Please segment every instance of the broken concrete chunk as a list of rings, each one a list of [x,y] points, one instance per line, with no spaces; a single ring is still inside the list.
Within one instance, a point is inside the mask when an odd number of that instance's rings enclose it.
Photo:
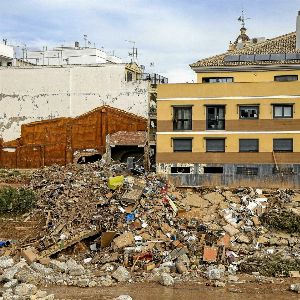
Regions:
[[[15,293],[17,296],[24,297],[36,294],[38,290],[36,286],[32,284],[22,283],[21,284],[15,287]]]
[[[69,259],[66,263],[68,272],[70,275],[79,276],[85,274],[85,270],[83,266],[79,264],[74,260],[73,259]]]
[[[25,249],[21,251],[21,256],[25,258],[28,264],[30,264],[38,260],[39,257],[38,256],[36,250],[32,248],[27,248],[29,249]]]
[[[239,230],[232,226],[233,225],[228,224],[227,225],[223,227],[223,230],[229,234],[230,236],[234,236],[239,233]]]
[[[189,206],[193,207],[202,208],[206,208],[211,205],[208,201],[204,199],[199,195],[195,193],[190,193],[185,197],[187,198],[182,199],[182,203]]]
[[[250,239],[245,235],[243,234],[239,234],[237,237],[237,241],[240,243],[244,243],[248,244],[250,243]]]
[[[130,274],[125,267],[121,266],[119,266],[116,271],[112,273],[112,277],[118,281],[119,282],[126,282],[130,280],[131,279],[131,275]]]
[[[165,286],[170,286],[174,285],[174,280],[172,276],[170,274],[166,273],[162,273],[160,276],[159,280],[160,284],[164,285]]]
[[[216,205],[220,204],[220,202],[224,201],[225,198],[221,194],[216,192],[212,192],[212,193],[207,194],[202,197],[207,200],[211,203],[211,204]]]
[[[1,269],[5,269],[13,266],[14,264],[14,262],[13,258],[12,258],[9,256],[1,256],[0,259],[0,267]]]
[[[177,272],[180,274],[188,272],[188,270],[184,263],[179,261],[180,262],[176,262],[175,264]]]
[[[121,249],[128,246],[133,245],[135,240],[134,241],[134,237],[132,233],[133,232],[126,232],[117,237],[113,240],[113,248],[116,249]]]
[[[133,189],[124,193],[122,197],[122,200],[130,203],[134,203],[138,201],[141,197],[143,193],[144,188],[142,187],[137,187]]]
[[[298,293],[299,295],[300,291],[300,284],[296,284],[298,283],[294,284],[291,284],[290,286],[290,290]]]

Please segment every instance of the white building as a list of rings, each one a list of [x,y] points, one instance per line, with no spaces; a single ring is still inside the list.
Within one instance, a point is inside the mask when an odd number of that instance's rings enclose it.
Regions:
[[[23,60],[32,64],[41,65],[48,65],[52,66],[65,65],[101,64],[106,63],[122,63],[121,59],[113,55],[109,54],[103,50],[95,48],[87,47],[80,47],[79,42],[75,42],[75,47],[57,47],[51,50],[45,48],[41,51],[26,51]]]
[[[117,108],[122,109],[140,116],[147,117],[148,107],[148,101],[149,81],[139,80],[139,76],[134,75],[128,80],[128,71],[135,75],[135,67],[138,71],[138,66],[134,64],[107,64],[89,65],[41,66],[9,67],[0,67],[0,138],[2,137],[5,142],[20,137],[21,125],[30,122],[61,117],[72,117],[80,115],[103,105],[108,105]]]
[[[0,66],[11,66],[13,65],[14,55],[14,48],[11,46],[9,46],[4,43],[0,43]]]

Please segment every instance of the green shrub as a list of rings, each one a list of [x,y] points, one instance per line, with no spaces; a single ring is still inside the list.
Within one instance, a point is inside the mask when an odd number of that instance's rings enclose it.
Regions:
[[[268,212],[263,214],[260,218],[261,222],[262,220],[263,225],[267,226],[272,229],[279,231],[283,231],[289,233],[300,233],[300,216],[297,215],[290,211],[284,210],[279,212],[276,210],[272,210]]]
[[[0,213],[1,215],[12,214],[21,214],[29,211],[34,207],[36,202],[36,198],[34,192],[30,190],[23,188],[18,189],[10,187],[5,187],[1,189],[0,190]]]

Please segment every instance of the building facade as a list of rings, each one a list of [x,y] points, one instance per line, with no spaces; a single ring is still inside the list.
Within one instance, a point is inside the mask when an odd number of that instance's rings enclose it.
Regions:
[[[298,26],[297,31],[269,40],[247,38],[245,28],[241,28],[241,35],[226,53],[201,60],[191,65],[197,76],[197,84],[174,84],[162,85],[158,87],[157,140],[157,172],[169,176],[178,186],[223,185],[235,186],[242,185],[300,187],[300,113],[300,51],[297,40],[300,27]]]
[[[62,117],[75,117],[90,111],[100,106],[107,105],[130,112],[143,117],[147,117],[148,110],[149,88],[149,80],[141,80],[141,71],[136,64],[107,64],[85,65],[44,66],[6,67],[0,67],[0,136],[5,142],[20,137],[22,124]]]

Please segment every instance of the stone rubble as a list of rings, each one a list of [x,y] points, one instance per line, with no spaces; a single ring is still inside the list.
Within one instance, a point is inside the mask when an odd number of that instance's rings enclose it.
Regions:
[[[30,185],[33,190],[37,191],[38,201],[36,207],[27,218],[38,216],[44,221],[44,226],[38,236],[25,237],[20,243],[18,251],[8,255],[4,253],[0,258],[0,268],[4,270],[0,276],[3,287],[3,299],[12,299],[12,295],[23,297],[26,293],[42,295],[35,286],[56,285],[86,287],[109,286],[119,283],[130,282],[155,281],[170,287],[176,282],[196,280],[201,277],[205,277],[217,287],[225,286],[227,282],[238,282],[237,272],[259,272],[264,276],[288,276],[294,271],[300,271],[300,237],[297,224],[300,218],[300,191],[266,189],[262,190],[245,187],[230,189],[225,187],[185,189],[176,189],[163,178],[153,174],[142,174],[134,176],[127,171],[125,164],[106,165],[100,162],[84,165],[53,166],[32,172]],[[270,258],[279,256],[287,261],[293,261],[290,266],[283,262],[280,271],[271,269],[266,263],[263,270],[260,266],[261,261],[273,262]],[[51,296],[35,297],[47,300]]]

